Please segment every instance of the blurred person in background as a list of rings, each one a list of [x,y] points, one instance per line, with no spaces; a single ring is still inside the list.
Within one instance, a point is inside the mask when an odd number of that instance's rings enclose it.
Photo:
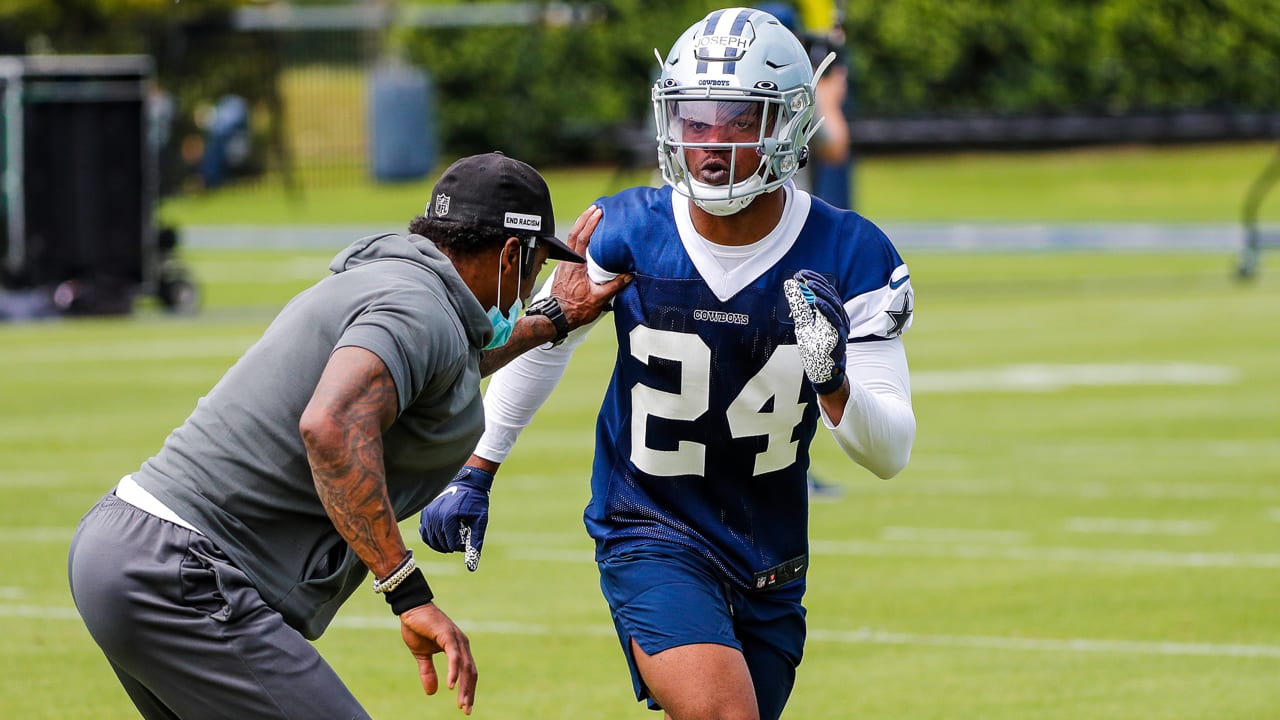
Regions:
[[[835,3],[808,0],[798,9],[788,2],[762,2],[755,7],[775,16],[786,27],[800,38],[815,69],[831,54],[835,52],[835,59],[816,82],[817,114],[825,119],[811,141],[808,162],[796,176],[797,185],[837,208],[853,210],[852,189],[853,160],[847,113],[850,100],[849,63],[842,21]],[[827,28],[826,32],[811,32],[806,28]]]
[[[806,634],[804,599],[808,566],[808,470],[810,445],[820,422],[851,460],[886,479],[906,466],[916,432],[903,334],[912,324],[913,296],[907,266],[882,231],[865,218],[815,199],[792,182],[817,123],[814,86],[831,57],[815,71],[801,42],[772,15],[746,7],[715,11],[683,33],[667,56],[652,92],[664,188],[632,188],[597,201],[604,214],[588,249],[588,274],[599,283],[633,273],[635,279],[612,301],[618,357],[601,407],[585,524],[594,541],[602,585],[638,698],[676,720],[779,718],[794,685]],[[436,551],[465,551],[469,570],[478,562],[494,474],[563,373],[587,327],[529,353],[495,374],[485,394],[486,432],[466,468],[421,514],[420,533]]]
[[[587,281],[581,253],[601,214],[593,208],[581,216],[569,234],[569,246],[555,237],[550,190],[534,168],[497,152],[461,159],[445,171],[426,207],[404,235],[390,233],[358,239],[331,262],[330,275],[294,298],[151,458],[103,497],[82,519],[71,543],[68,570],[75,605],[137,709],[147,718],[368,718],[367,713],[312,644],[368,574],[400,620],[402,639],[416,659],[424,691],[433,695],[440,685],[432,656],[443,651],[447,659],[447,687],[457,690],[457,705],[470,715],[478,676],[467,637],[440,608],[396,525],[441,492],[471,453],[484,428],[480,378],[520,352],[593,320],[627,277],[603,285]],[[548,287],[557,316],[520,315],[548,258],[577,264]]]
[[[835,59],[817,80],[815,86],[817,115],[825,119],[811,140],[807,162],[795,175],[796,186],[838,208],[852,210],[852,155],[845,107],[848,97],[849,73],[843,28],[836,13],[825,25],[831,28],[827,34],[805,32],[802,13],[789,3],[779,2],[757,3],[756,8],[771,14],[800,39],[816,71],[829,54],[835,53]],[[839,485],[822,479],[811,469],[807,476],[810,498],[818,500],[831,500],[843,496],[843,489]],[[806,2],[808,15],[823,16],[826,9],[835,10],[833,2]]]

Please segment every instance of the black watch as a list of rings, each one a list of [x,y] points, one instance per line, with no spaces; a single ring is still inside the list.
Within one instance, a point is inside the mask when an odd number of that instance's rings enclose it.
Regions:
[[[553,296],[548,296],[532,303],[525,312],[526,317],[539,315],[544,316],[551,320],[556,330],[556,338],[550,343],[554,346],[561,344],[567,337],[570,331],[569,324],[558,299]]]

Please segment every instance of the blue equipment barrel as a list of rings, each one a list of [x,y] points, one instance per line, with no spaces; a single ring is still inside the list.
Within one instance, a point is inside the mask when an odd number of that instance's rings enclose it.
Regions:
[[[437,154],[434,117],[429,79],[426,72],[403,63],[389,63],[378,66],[373,72],[369,93],[369,125],[371,136],[369,144],[369,158],[374,178],[379,181],[400,181],[421,179],[431,171],[435,164]]]

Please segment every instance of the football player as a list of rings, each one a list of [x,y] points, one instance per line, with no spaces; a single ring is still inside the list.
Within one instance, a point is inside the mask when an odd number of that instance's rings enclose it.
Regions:
[[[667,55],[652,94],[663,188],[633,188],[596,202],[603,214],[588,250],[588,273],[598,283],[631,272],[635,280],[612,301],[618,356],[598,417],[586,528],[595,541],[600,577],[638,697],[676,720],[779,718],[792,688],[804,645],[809,446],[820,422],[852,460],[884,479],[899,473],[908,461],[916,429],[902,334],[911,326],[914,303],[907,265],[882,231],[861,215],[838,209],[796,188],[791,179],[806,160],[806,146],[817,129],[814,86],[830,58],[815,70],[801,42],[771,15],[755,9],[733,8],[715,11],[686,30]],[[561,335],[559,344],[525,354],[494,376],[485,396],[486,432],[466,468],[421,515],[422,538],[437,551],[467,551],[468,568],[478,562],[494,473],[561,375],[585,328]],[[557,300],[548,293],[529,312],[557,315]]]

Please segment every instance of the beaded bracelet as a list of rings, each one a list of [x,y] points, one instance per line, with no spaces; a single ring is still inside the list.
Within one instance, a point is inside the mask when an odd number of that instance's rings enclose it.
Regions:
[[[384,578],[374,580],[372,588],[375,593],[388,593],[396,589],[408,576],[417,567],[412,550],[409,550],[404,559]]]

